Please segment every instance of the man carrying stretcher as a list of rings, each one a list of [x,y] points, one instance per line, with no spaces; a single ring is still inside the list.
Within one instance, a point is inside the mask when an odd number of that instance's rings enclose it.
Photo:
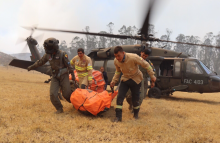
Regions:
[[[122,121],[122,109],[123,101],[125,97],[128,90],[130,89],[132,94],[133,109],[134,113],[134,118],[138,120],[139,106],[139,95],[141,84],[142,79],[143,81],[143,75],[141,71],[139,70],[138,65],[139,65],[146,69],[151,79],[151,87],[154,87],[156,79],[153,70],[147,61],[143,60],[142,58],[135,54],[130,53],[126,53],[124,52],[122,47],[121,46],[117,46],[114,50],[115,59],[114,60],[114,64],[116,68],[116,71],[111,83],[110,84],[111,87],[115,86],[115,83],[117,83],[119,79],[121,72],[124,74],[121,77],[121,82],[117,99],[116,112],[116,117],[114,120],[114,122]]]

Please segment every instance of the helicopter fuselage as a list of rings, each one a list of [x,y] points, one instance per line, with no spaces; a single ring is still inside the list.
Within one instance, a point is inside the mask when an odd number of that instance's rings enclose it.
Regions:
[[[204,93],[216,92],[220,92],[220,76],[212,72],[200,61],[196,59],[188,57],[188,56],[174,51],[163,49],[151,47],[152,54],[148,57],[154,65],[157,75],[156,87],[160,89],[162,93],[167,94],[171,93],[175,91],[195,92]],[[92,59],[93,63],[93,68],[98,71],[102,65],[107,73],[109,84],[113,77],[115,72],[114,59],[114,47],[107,48],[95,49],[88,55]],[[10,65],[22,68],[27,69],[27,67],[33,64],[36,60],[40,59],[39,53],[36,47],[36,42],[32,43],[30,38],[27,42],[30,49],[32,55],[31,58],[32,61],[25,61],[14,59],[10,64]],[[139,55],[142,50],[148,47],[143,44],[141,45],[123,45],[123,50],[128,53],[134,53]],[[51,76],[51,68],[49,65],[45,65],[37,68],[36,71],[40,71],[40,72]]]
[[[155,48],[151,48],[152,54],[148,57],[154,65],[157,73],[157,78],[156,85],[162,92],[167,93],[177,91],[194,92],[205,93],[216,92],[220,92],[220,76],[212,72],[200,61],[196,59],[188,57],[187,55],[182,54],[172,51],[164,49]],[[109,84],[113,77],[115,72],[114,59],[113,51],[114,47],[110,48],[102,49],[96,49],[88,55],[92,58],[93,64],[93,68],[98,71],[102,65],[106,71],[109,79]],[[144,48],[140,45],[135,45],[133,46],[122,46],[125,52],[131,53],[135,53],[139,55],[141,50]],[[194,69],[196,71],[190,71]],[[175,56],[179,55],[179,57]]]

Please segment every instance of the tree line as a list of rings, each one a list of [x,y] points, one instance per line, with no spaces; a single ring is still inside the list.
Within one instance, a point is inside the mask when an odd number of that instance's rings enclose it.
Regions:
[[[77,53],[77,48],[82,48],[85,50],[85,54],[89,54],[92,49],[101,48],[113,47],[119,45],[132,45],[142,43],[138,40],[130,39],[124,39],[112,38],[97,36],[86,35],[82,37],[75,36],[69,44],[65,40],[61,41],[59,45],[61,50],[67,52],[70,58],[74,57]],[[220,62],[219,49],[215,48],[204,47],[192,45],[182,44],[178,44],[162,42],[152,42],[151,45],[155,47],[161,47],[165,49],[172,50],[181,53],[181,52],[192,57],[196,58],[200,60],[210,69],[220,74]],[[218,35],[214,35],[212,32],[208,32],[203,38],[197,36],[180,34],[176,37],[175,41],[199,44],[218,46],[220,46],[220,31]],[[138,33],[140,29],[135,26],[127,26],[123,25],[117,32],[122,35],[134,36]],[[165,33],[159,38],[162,40],[171,40],[170,37],[173,31],[167,28]],[[108,31],[101,31],[98,33],[109,34],[113,34],[114,27],[114,23],[110,22],[111,23],[107,24]],[[151,24],[149,27],[149,34],[156,34],[154,25]],[[43,47],[38,48],[41,56],[45,53]],[[87,25],[83,31],[88,32],[90,31],[90,27]]]

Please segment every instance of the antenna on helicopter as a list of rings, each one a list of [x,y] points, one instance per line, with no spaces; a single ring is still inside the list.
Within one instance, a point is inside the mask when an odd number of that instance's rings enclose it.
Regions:
[[[163,48],[162,49],[166,47],[167,45],[163,46],[159,48]]]
[[[182,52],[178,54],[177,57],[178,58],[182,53]]]

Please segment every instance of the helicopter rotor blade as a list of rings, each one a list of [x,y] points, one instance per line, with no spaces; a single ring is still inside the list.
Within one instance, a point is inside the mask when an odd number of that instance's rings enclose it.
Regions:
[[[18,37],[17,42],[16,40],[16,45],[26,41],[26,39],[21,37]]]
[[[27,30],[30,30],[31,31],[30,36],[32,36],[34,32],[35,29],[37,28],[38,24],[33,25],[32,27],[20,26],[23,28]]]
[[[115,38],[125,39],[130,38],[135,38],[130,36],[125,35],[121,35],[109,34],[96,33],[90,32],[86,32],[76,31],[64,30],[52,29],[44,28],[40,28],[36,27],[35,29],[45,31],[61,32],[71,33],[84,34],[97,36],[101,36]],[[30,27],[26,27],[24,28],[29,28],[30,30]]]
[[[73,33],[82,34],[91,35],[98,36],[109,37],[114,38],[127,39],[127,38],[139,40],[143,40],[143,37],[139,36],[131,36],[123,35],[107,34],[98,33],[88,32],[75,31],[67,30],[51,29],[45,28],[41,28],[35,27],[36,30],[48,31],[57,32]],[[178,42],[165,40],[161,40],[157,38],[149,37],[147,37],[147,40],[151,41],[166,42],[181,44],[185,44],[192,45],[200,46],[211,47],[220,48],[220,47],[208,45],[199,44],[189,43]],[[27,29],[31,29],[31,27],[24,27]]]
[[[32,30],[32,27],[28,27],[22,26],[21,27],[27,30]]]
[[[157,41],[163,42],[167,42],[179,44],[185,44],[190,45],[201,46],[215,48],[220,48],[219,46],[206,45],[202,44],[189,43],[179,42],[173,41],[163,40],[159,40]]]
[[[31,35],[29,36],[32,36],[34,32],[38,25],[39,24],[34,24],[32,27]]]
[[[146,17],[143,23],[141,30],[139,34],[147,36],[149,33],[148,34],[149,27],[149,23],[151,14],[152,8],[155,2],[155,0],[150,0],[148,8],[146,13]]]
[[[44,33],[43,33],[33,38],[39,42],[41,41],[44,36]]]

